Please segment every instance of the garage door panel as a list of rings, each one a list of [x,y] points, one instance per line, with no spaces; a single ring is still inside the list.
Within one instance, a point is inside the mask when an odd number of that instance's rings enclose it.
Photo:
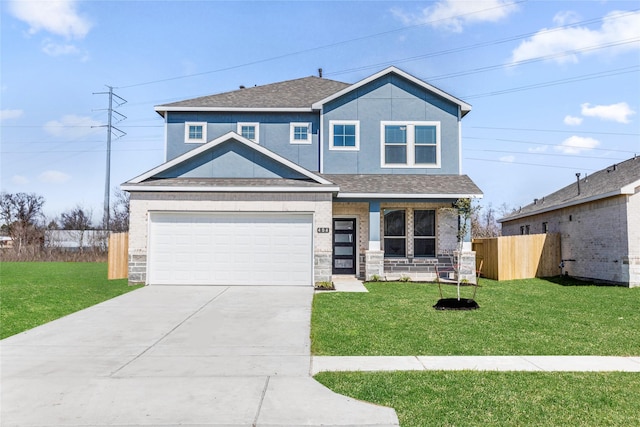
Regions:
[[[312,214],[228,213],[162,213],[156,212],[151,214],[149,250],[149,283],[154,284],[275,285],[312,285],[313,256],[312,251]]]

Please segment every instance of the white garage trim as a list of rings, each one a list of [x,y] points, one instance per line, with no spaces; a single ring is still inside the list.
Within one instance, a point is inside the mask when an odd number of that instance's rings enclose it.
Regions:
[[[175,285],[299,285],[308,286],[313,284],[313,214],[294,212],[204,212],[182,211],[150,211],[149,216],[147,282],[152,285],[160,284]]]

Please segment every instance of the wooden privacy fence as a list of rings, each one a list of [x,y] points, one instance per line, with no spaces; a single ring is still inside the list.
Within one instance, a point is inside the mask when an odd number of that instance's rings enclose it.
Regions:
[[[562,258],[561,253],[560,234],[556,233],[544,234],[507,236],[493,238],[473,239],[472,247],[476,254],[476,262],[478,266],[482,260],[482,276],[496,280],[509,280],[539,277],[549,277],[561,274],[559,266]]]
[[[112,233],[109,235],[108,248],[108,280],[128,278],[128,233],[124,232],[125,233]]]

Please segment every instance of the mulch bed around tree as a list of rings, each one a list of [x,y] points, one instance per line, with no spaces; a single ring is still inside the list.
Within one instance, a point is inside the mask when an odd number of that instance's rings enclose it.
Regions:
[[[432,307],[438,310],[472,310],[480,308],[476,301],[472,299],[466,299],[462,298],[459,300],[456,298],[444,298],[437,301],[437,303]]]

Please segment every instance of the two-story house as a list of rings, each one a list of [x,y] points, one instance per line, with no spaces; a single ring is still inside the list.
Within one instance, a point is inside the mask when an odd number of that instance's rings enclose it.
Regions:
[[[482,197],[481,191],[461,170],[461,119],[472,109],[468,104],[393,66],[351,85],[318,77],[308,77],[156,106],[156,111],[164,118],[166,131],[166,162],[122,185],[130,195],[129,282],[155,284],[304,285],[331,280],[332,275],[346,274],[368,279],[375,277],[435,277],[435,266],[443,254],[451,254],[457,249],[458,217],[452,206],[458,199]]]

